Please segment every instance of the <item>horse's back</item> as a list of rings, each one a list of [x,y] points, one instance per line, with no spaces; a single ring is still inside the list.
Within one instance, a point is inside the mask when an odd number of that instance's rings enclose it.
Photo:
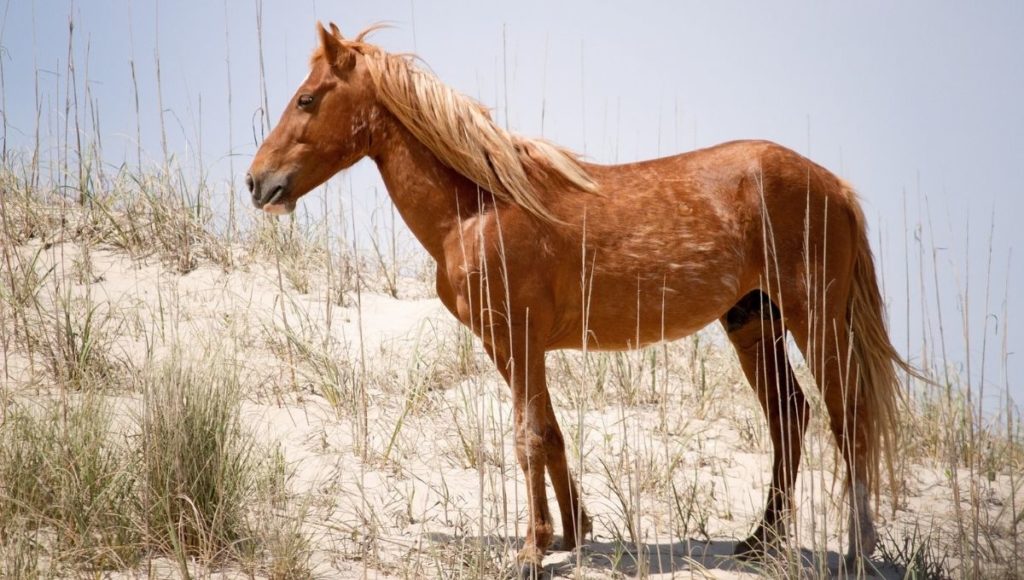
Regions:
[[[783,260],[787,275],[799,276],[807,234],[818,236],[829,228],[817,216],[827,211],[841,216],[849,195],[840,179],[792,150],[768,141],[736,141],[674,156],[615,166],[587,166],[600,189],[599,193],[575,196],[574,203],[564,203],[561,210],[574,234],[565,237],[552,280],[561,286],[555,293],[574,316],[559,325],[565,328],[579,327],[575,317],[581,315],[580,266],[587,263],[588,290],[587,323],[597,348],[620,349],[690,334],[720,317],[746,293],[762,285],[770,267]],[[575,347],[577,329],[556,342],[562,347]]]

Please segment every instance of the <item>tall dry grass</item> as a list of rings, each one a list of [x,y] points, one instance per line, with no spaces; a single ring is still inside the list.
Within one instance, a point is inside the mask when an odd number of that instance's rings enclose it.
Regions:
[[[54,99],[65,123],[48,150],[42,135],[53,129],[39,121],[32,151],[3,150],[0,175],[0,334],[4,364],[0,411],[0,576],[16,578],[93,574],[103,570],[205,577],[226,569],[266,577],[365,576],[492,578],[511,574],[524,529],[525,497],[512,443],[511,405],[505,388],[473,337],[449,322],[425,321],[407,342],[376,346],[370,341],[371,299],[423,295],[420,264],[402,256],[394,210],[384,205],[364,229],[323,208],[319,218],[264,219],[236,209],[232,185],[214,184],[167,150],[166,128],[161,126],[162,160],[147,166],[140,145],[135,166],[105,167],[97,129],[99,112],[74,62],[76,37],[70,30],[64,99]],[[774,577],[832,577],[845,569],[837,554],[845,519],[829,426],[817,418],[808,431],[793,537],[778,557],[752,567],[724,557],[734,540],[745,535],[757,517],[768,476],[752,482],[745,464],[767,474],[769,439],[760,410],[722,336],[712,329],[679,342],[627,353],[551,353],[548,374],[571,459],[598,531],[576,554],[554,554],[548,571],[578,577],[699,575],[743,571]],[[928,354],[924,371],[942,387],[910,384],[896,471],[905,490],[899,504],[882,506],[885,531],[876,568],[892,578],[1020,578],[1022,445],[1019,410],[1005,391],[999,408],[986,407],[984,372],[956,373],[947,365],[943,333],[970,333],[967,308],[957,331],[937,319],[927,345],[907,345]],[[205,270],[223,273],[216,283],[247,284],[252,271],[268,272],[276,292],[268,318],[235,309],[217,310],[216,334],[200,329],[176,284]],[[103,266],[114,255],[160,272],[155,295],[133,301],[109,299]],[[314,424],[296,440],[274,441],[245,411],[254,406],[285,411],[293,426]],[[935,253],[920,237],[917,262],[906,261],[925,291],[937,285]],[[818,418],[825,416],[804,363],[796,368]],[[261,131],[269,130],[263,58]],[[322,468],[299,483],[292,475],[309,464]],[[226,218],[214,208],[226,189],[230,202]],[[975,283],[950,299],[967,305]],[[1009,349],[1004,326],[1001,347],[1004,373]],[[38,119],[46,101],[36,88]]]

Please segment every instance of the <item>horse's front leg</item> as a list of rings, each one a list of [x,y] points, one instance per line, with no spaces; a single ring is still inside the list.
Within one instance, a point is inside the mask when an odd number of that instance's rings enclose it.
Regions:
[[[558,440],[551,448],[547,461],[547,467],[556,495],[561,514],[563,537],[561,549],[566,550],[573,550],[583,542],[592,529],[592,525],[580,498],[580,490],[568,466],[563,437],[559,431],[553,409],[549,406],[550,421],[558,434]]]
[[[484,342],[497,367],[509,385],[512,393],[514,428],[517,458],[525,477],[529,517],[525,543],[518,555],[523,577],[538,577],[542,572],[542,560],[553,539],[553,523],[547,500],[545,484],[545,470],[551,461],[560,459],[563,470],[565,466],[563,439],[554,417],[546,384],[543,345],[536,330],[525,325],[493,334],[497,339]]]

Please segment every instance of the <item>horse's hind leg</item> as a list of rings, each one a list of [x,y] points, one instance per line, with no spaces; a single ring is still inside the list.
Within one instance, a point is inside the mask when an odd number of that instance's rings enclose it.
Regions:
[[[850,362],[850,336],[846,319],[838,305],[846,303],[837,299],[829,307],[821,322],[815,325],[817,336],[808,338],[806,328],[790,327],[795,339],[801,347],[818,384],[830,419],[830,427],[847,468],[847,489],[850,505],[848,557],[869,557],[876,547],[878,538],[871,512],[867,478],[870,465],[866,454],[868,430],[868,409],[863,406],[858,371]]]
[[[768,423],[773,449],[772,483],[769,491],[762,521],[751,536],[736,546],[735,554],[751,557],[758,556],[785,536],[786,521],[792,504],[792,489],[801,458],[801,445],[809,414],[809,407],[787,359],[785,349],[785,329],[779,312],[767,295],[757,290],[745,296],[720,319],[736,351],[747,380],[755,391]]]

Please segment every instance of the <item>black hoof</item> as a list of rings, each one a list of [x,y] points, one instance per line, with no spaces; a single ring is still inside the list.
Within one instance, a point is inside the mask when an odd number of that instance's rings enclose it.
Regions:
[[[541,565],[533,563],[525,563],[521,565],[519,577],[524,580],[550,580],[550,574]]]
[[[848,553],[843,558],[845,566],[850,570],[859,570],[862,566],[866,573],[873,574],[881,574],[877,567],[868,555],[857,553]]]
[[[562,551],[568,551],[566,552],[574,551],[583,543],[574,541],[570,542],[563,538],[557,545],[557,550]]]
[[[764,540],[755,536],[753,536],[738,543],[735,547],[733,552],[734,556],[741,560],[750,561],[760,561],[765,560],[768,555],[768,546]]]

